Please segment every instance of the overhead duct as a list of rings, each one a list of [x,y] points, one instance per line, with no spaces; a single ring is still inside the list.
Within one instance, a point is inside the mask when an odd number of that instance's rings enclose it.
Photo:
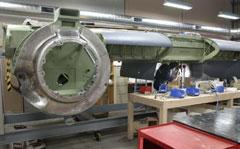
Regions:
[[[232,33],[229,29],[217,27],[207,26],[197,25],[195,24],[181,23],[173,21],[163,20],[152,19],[146,18],[142,18],[127,16],[116,15],[110,14],[101,13],[84,11],[80,11],[80,14],[81,20],[88,21],[93,21],[108,22],[127,25],[132,25],[156,28],[162,28],[177,29],[181,30],[198,31],[210,32],[215,33],[228,34]]]
[[[231,32],[231,30],[224,28],[205,26],[194,24],[181,23],[172,21],[164,20],[159,20],[146,18],[142,18],[127,16],[118,15],[102,13],[85,11],[80,11],[80,16],[81,20],[85,21],[104,22],[116,24],[130,25],[147,27],[156,29],[157,28],[163,28],[179,30],[198,31],[208,32],[220,34],[231,34],[229,33],[235,34],[235,32]],[[22,12],[40,13],[52,13],[55,8],[51,7],[40,6],[34,5],[27,5],[11,3],[1,2],[0,9],[1,10],[17,11]]]
[[[51,7],[42,6],[36,5],[28,5],[22,4],[12,3],[4,2],[0,2],[0,9],[3,10],[14,11],[21,12],[36,13],[53,13],[55,8]]]
[[[104,21],[115,23],[129,25],[137,25],[151,27],[157,27],[172,28],[185,29],[190,30],[194,29],[194,25],[181,23],[176,22],[172,21],[162,20],[157,20],[145,18],[140,18],[128,16],[124,16],[118,15],[101,13],[85,11],[80,11],[80,16],[82,20],[89,21],[97,21],[106,22]]]
[[[33,5],[27,5],[12,3],[4,2],[0,2],[0,9],[4,10],[15,11],[25,12],[36,13],[41,13],[41,6]]]

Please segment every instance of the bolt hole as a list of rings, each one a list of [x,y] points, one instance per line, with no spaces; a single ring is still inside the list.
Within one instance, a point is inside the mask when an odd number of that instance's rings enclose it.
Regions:
[[[90,69],[87,69],[86,71],[87,73],[90,72]]]
[[[14,128],[17,130],[21,129],[25,129],[28,128],[24,125],[14,125]]]

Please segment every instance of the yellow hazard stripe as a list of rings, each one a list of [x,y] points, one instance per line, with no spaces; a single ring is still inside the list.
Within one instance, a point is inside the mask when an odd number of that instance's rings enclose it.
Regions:
[[[11,74],[12,76],[11,71],[11,67],[10,69],[11,65],[11,61],[12,60],[8,59],[6,61],[6,77],[7,89],[9,92],[12,88],[11,81]]]

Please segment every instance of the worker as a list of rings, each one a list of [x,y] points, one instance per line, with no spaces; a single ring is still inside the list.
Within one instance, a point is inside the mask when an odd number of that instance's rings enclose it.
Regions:
[[[178,65],[179,67],[178,63],[171,63],[169,64],[162,64],[157,71],[154,77],[154,89],[159,90],[159,86],[162,84],[168,84],[168,82],[170,82],[174,80],[177,76],[178,72]]]

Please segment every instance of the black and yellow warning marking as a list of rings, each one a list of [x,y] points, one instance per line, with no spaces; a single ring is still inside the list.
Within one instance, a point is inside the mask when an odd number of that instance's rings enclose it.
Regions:
[[[7,87],[7,91],[11,91],[12,87],[11,82],[11,61],[12,60],[8,59],[6,61],[6,76],[5,80],[6,78]]]

